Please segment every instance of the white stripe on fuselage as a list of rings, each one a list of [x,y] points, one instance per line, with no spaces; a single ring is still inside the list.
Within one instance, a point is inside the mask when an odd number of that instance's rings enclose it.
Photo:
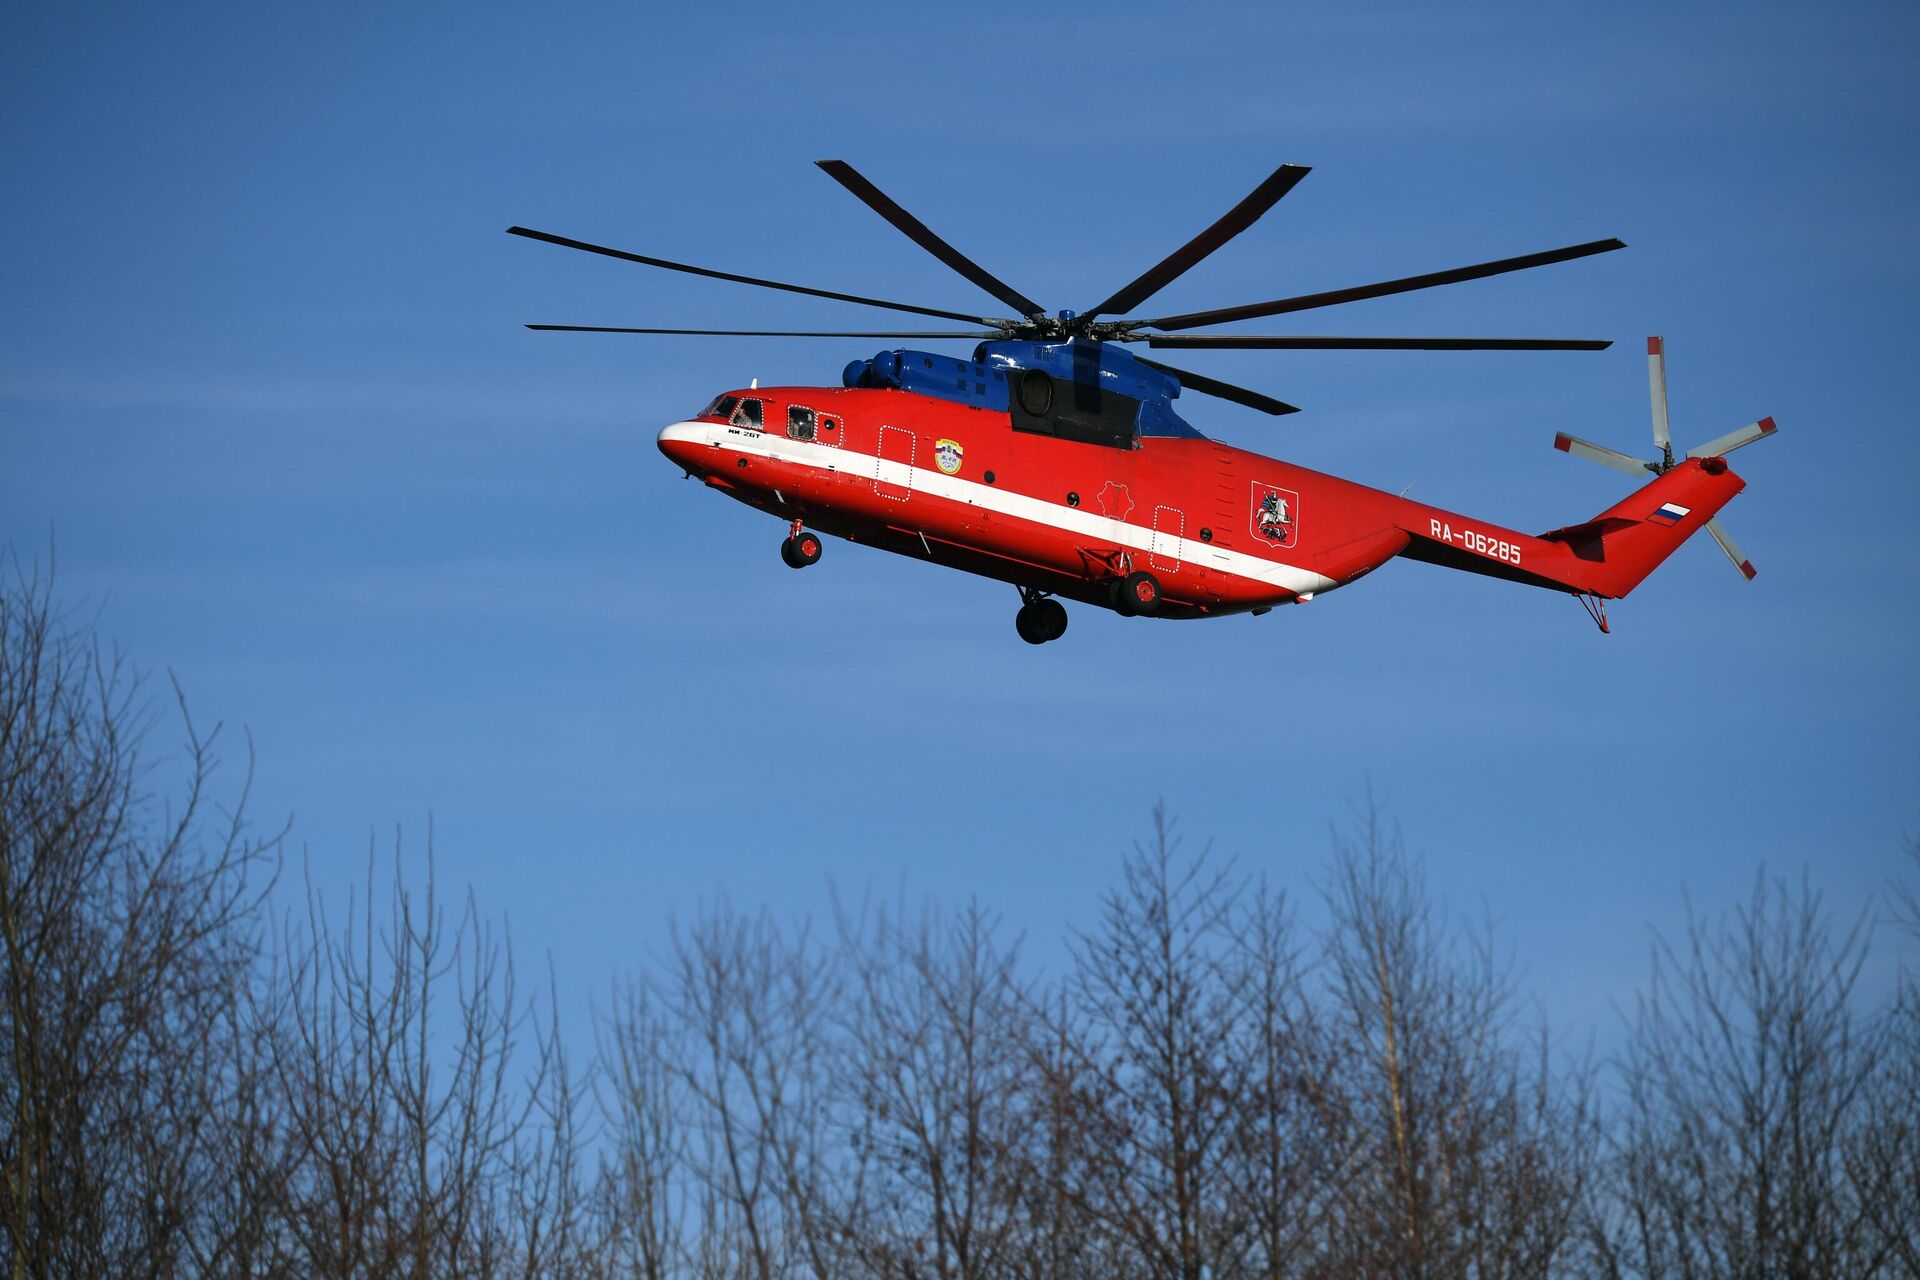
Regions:
[[[1051,527],[1102,542],[1165,556],[1171,540],[1174,557],[1295,595],[1330,591],[1339,585],[1337,581],[1300,568],[1184,538],[1171,538],[1152,529],[989,485],[831,445],[793,440],[778,434],[713,423],[678,422],[661,429],[659,441],[712,445],[732,452],[863,477]]]

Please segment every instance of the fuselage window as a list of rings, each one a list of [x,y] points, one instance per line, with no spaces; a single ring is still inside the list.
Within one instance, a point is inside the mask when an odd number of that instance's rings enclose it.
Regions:
[[[716,416],[730,419],[738,402],[738,398],[724,394],[716,397],[703,412],[701,416]]]
[[[812,441],[816,439],[816,418],[813,410],[804,406],[794,405],[789,407],[788,414],[787,435],[795,440]]]
[[[759,399],[743,398],[730,415],[731,425],[747,427],[757,430],[763,429],[763,420],[762,403]]]

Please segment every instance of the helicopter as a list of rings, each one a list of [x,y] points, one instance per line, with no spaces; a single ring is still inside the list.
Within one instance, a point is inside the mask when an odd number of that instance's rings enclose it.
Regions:
[[[1206,229],[1090,309],[1048,311],[953,247],[843,160],[817,166],[920,247],[1017,314],[1013,317],[978,315],[713,270],[514,225],[510,234],[639,265],[975,326],[948,330],[728,330],[529,323],[529,330],[609,334],[977,341],[969,359],[903,346],[846,364],[838,386],[748,386],[719,393],[700,412],[661,428],[657,445],[670,461],[717,492],[786,521],[781,559],[797,570],[821,561],[824,534],[1010,583],[1019,593],[1016,633],[1034,646],[1061,638],[1069,624],[1063,598],[1131,617],[1189,619],[1265,613],[1351,584],[1397,556],[1573,595],[1607,633],[1606,601],[1622,598],[1703,526],[1748,580],[1755,570],[1715,516],[1745,486],[1724,455],[1775,432],[1770,416],[1675,456],[1668,420],[1662,339],[1647,342],[1655,461],[1560,433],[1556,449],[1633,474],[1643,485],[1592,519],[1532,535],[1224,444],[1201,433],[1174,404],[1185,390],[1279,416],[1298,409],[1274,397],[1133,353],[1127,349],[1455,350],[1603,350],[1609,340],[1267,335],[1193,330],[1486,278],[1622,249],[1617,237],[1344,289],[1148,318],[1128,318],[1153,295],[1251,226],[1308,175],[1309,167],[1285,163]]]

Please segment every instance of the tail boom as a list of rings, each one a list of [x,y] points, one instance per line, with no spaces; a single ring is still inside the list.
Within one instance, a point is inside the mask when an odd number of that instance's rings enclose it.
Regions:
[[[1746,486],[1721,457],[1688,458],[1591,520],[1539,535],[1528,535],[1415,503],[1405,503],[1399,527],[1410,537],[1403,557],[1575,594],[1611,599],[1624,597]]]

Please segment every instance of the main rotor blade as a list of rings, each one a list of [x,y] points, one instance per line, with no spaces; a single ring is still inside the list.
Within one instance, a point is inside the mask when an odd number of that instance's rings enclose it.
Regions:
[[[1720,456],[1773,434],[1778,428],[1770,416],[1689,450],[1686,456],[1693,458]]]
[[[711,278],[910,313],[965,322],[993,325],[1001,323],[994,318],[931,308],[797,285],[705,268],[642,255],[518,226],[508,228],[509,234],[645,265]]]
[[[1494,338],[1416,337],[1342,337],[1215,334],[1155,334],[1145,336],[1150,348],[1347,350],[1601,350],[1611,346],[1611,340],[1585,340]]]
[[[1543,252],[1356,287],[1140,321],[1142,325],[1167,330],[1179,330],[1317,308],[1466,281],[1557,263],[1627,247],[1618,238],[1611,238]]]
[[[1124,315],[1253,224],[1312,170],[1306,166],[1286,164],[1279,167],[1251,193],[1205,230],[1126,286],[1084,314],[1088,316],[1103,314]]]
[[[661,335],[855,338],[970,339],[993,338],[1001,336],[1000,331],[902,332],[855,331],[781,331],[622,327],[551,324],[526,324],[528,330],[545,331]]]
[[[1651,335],[1647,341],[1651,409],[1652,415],[1652,435],[1655,444],[1667,458],[1671,456],[1671,441],[1668,412],[1668,403],[1664,364],[1663,338]]]
[[[1706,528],[1725,554],[1746,579],[1750,581],[1755,577],[1757,572],[1751,563],[1743,554],[1730,535],[1715,517],[1707,521]]]
[[[999,300],[1026,316],[1037,317],[1043,314],[1043,308],[984,269],[949,244],[880,190],[843,160],[822,160],[815,164],[882,217],[948,266]]]
[[[1136,362],[1176,377],[1185,389],[1208,394],[1276,416],[1300,411],[1298,407],[1252,390],[1142,357],[1135,356]]]
[[[1650,473],[1657,476],[1660,472],[1657,465],[1564,433],[1556,433],[1554,447],[1563,452],[1608,466],[1644,481]]]

